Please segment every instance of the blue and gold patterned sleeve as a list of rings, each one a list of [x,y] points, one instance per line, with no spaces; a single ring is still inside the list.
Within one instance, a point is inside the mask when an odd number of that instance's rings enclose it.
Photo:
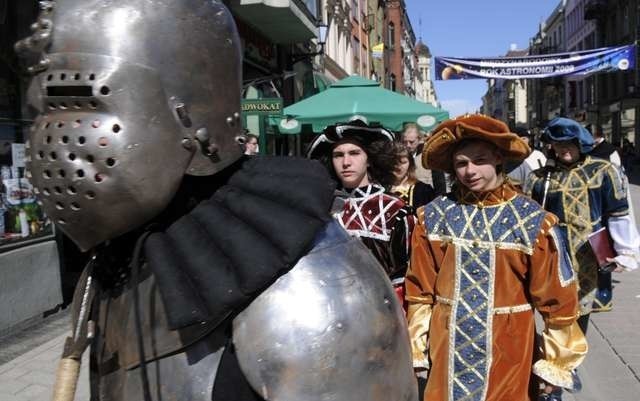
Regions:
[[[562,287],[565,287],[576,280],[575,272],[572,267],[572,263],[566,245],[566,241],[562,233],[557,225],[555,225],[549,230],[549,234],[558,252],[558,279]]]
[[[536,241],[536,248],[531,259],[530,290],[535,308],[543,315],[544,327],[542,334],[542,358],[534,363],[532,372],[548,383],[565,388],[573,388],[573,382],[572,370],[576,368],[583,360],[588,349],[585,337],[577,324],[578,310],[578,302],[576,281],[570,259],[566,249],[562,235],[556,224],[558,218],[548,213],[541,227],[541,232]]]
[[[602,170],[603,178],[600,192],[602,205],[602,213],[603,217],[617,217],[629,214],[629,207],[627,197],[628,186],[627,179],[617,167],[610,163],[608,163]]]

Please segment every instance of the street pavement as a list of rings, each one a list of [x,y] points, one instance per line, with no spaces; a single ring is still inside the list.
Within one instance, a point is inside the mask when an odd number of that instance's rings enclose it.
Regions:
[[[614,287],[614,309],[609,312],[592,314],[587,332],[589,351],[585,361],[578,371],[583,383],[583,388],[580,393],[564,395],[563,400],[594,401],[630,401],[640,399],[640,269],[633,272],[613,273]],[[630,188],[631,198],[633,203],[637,227],[640,227],[640,186],[631,184]],[[632,182],[639,183],[640,176],[634,175]]]
[[[593,314],[587,335],[590,349],[585,361],[578,371],[583,383],[582,392],[575,394],[564,393],[563,401],[632,401],[640,399],[640,270],[629,273],[614,273],[614,309],[610,312]],[[36,327],[0,339],[0,401],[25,401],[50,399],[55,378],[55,373],[65,338],[68,334],[68,311],[63,311],[47,319]],[[87,353],[85,352],[75,400],[82,401],[89,399]],[[640,186],[631,184],[631,194],[636,214],[636,224],[640,223]],[[640,183],[640,175],[633,182]]]

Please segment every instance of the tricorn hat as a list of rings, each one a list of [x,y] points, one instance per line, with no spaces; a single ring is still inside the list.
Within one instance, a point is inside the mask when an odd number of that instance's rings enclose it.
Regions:
[[[330,153],[334,144],[347,140],[352,139],[360,144],[365,146],[374,141],[394,141],[394,134],[382,127],[373,127],[361,120],[354,120],[347,123],[339,123],[326,127],[323,132],[314,139],[307,152],[307,157],[313,159],[318,159]]]
[[[445,121],[435,128],[432,134],[425,144],[422,154],[422,161],[425,168],[447,171],[452,171],[453,151],[461,141],[467,139],[477,139],[492,143],[498,148],[505,160],[514,161],[520,161],[525,159],[531,151],[528,145],[516,134],[511,132],[506,124],[501,121],[479,114],[467,115]]]

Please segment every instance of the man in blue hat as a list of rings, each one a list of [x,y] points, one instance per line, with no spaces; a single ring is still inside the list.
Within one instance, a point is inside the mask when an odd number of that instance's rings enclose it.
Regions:
[[[589,235],[605,227],[608,229],[617,256],[608,260],[617,271],[633,270],[638,267],[640,251],[640,238],[634,223],[630,217],[627,196],[627,182],[625,176],[610,161],[591,157],[589,153],[595,144],[591,133],[574,120],[559,117],[552,120],[545,129],[543,139],[551,144],[552,152],[551,162],[530,174],[523,190],[560,219],[560,226],[579,280],[580,316],[578,322],[582,330],[586,332],[596,290],[599,267],[594,252],[588,242]]]

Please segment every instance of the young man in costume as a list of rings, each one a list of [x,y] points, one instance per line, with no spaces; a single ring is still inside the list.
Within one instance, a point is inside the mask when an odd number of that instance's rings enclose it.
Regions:
[[[29,139],[29,170],[47,215],[83,250],[93,255],[77,288],[73,309],[74,331],[66,343],[57,389],[68,394],[85,347],[91,345],[90,368],[92,400],[312,400],[333,398],[343,400],[413,400],[417,396],[411,369],[409,341],[401,308],[382,270],[370,269],[376,262],[359,242],[351,239],[330,216],[334,185],[320,164],[303,159],[243,157],[240,143],[241,46],[233,18],[221,2],[192,0],[115,0],[107,2],[62,0],[42,3],[42,12],[31,36],[15,46],[29,61],[29,71],[35,74],[28,97],[37,114]]]
[[[555,386],[570,388],[574,386],[572,370],[582,361],[587,350],[586,340],[575,322],[578,308],[574,276],[556,224],[558,220],[530,199],[520,194],[504,177],[501,166],[507,161],[522,161],[529,153],[529,147],[502,122],[482,115],[472,115],[449,120],[439,125],[425,145],[423,161],[428,168],[451,172],[456,181],[452,193],[437,198],[418,212],[419,221],[413,233],[411,261],[406,280],[409,326],[413,349],[414,367],[419,375],[428,375],[424,400],[531,400],[537,397],[538,381],[532,378],[532,372],[549,385],[544,389],[548,393],[555,391]],[[542,355],[536,355],[534,308],[542,314],[545,325],[542,335]]]
[[[582,329],[586,332],[597,288],[599,266],[588,241],[588,235],[606,226],[611,237],[617,256],[611,261],[618,265],[618,270],[632,270],[638,268],[638,258],[640,254],[640,239],[634,222],[629,215],[626,179],[619,169],[607,160],[591,157],[589,153],[594,145],[594,140],[589,131],[573,120],[559,117],[551,121],[544,131],[543,139],[551,144],[554,155],[555,165],[534,171],[528,178],[524,190],[559,218],[562,236],[566,242],[572,262],[579,281],[580,317],[578,321]]]
[[[359,238],[371,251],[384,268],[389,277],[401,281],[404,277],[408,260],[410,234],[414,224],[414,218],[402,200],[385,192],[392,185],[395,179],[394,171],[398,158],[393,149],[393,134],[382,127],[370,127],[359,119],[352,122],[330,126],[312,142],[308,154],[310,158],[321,159],[338,184],[333,216],[351,236]]]

